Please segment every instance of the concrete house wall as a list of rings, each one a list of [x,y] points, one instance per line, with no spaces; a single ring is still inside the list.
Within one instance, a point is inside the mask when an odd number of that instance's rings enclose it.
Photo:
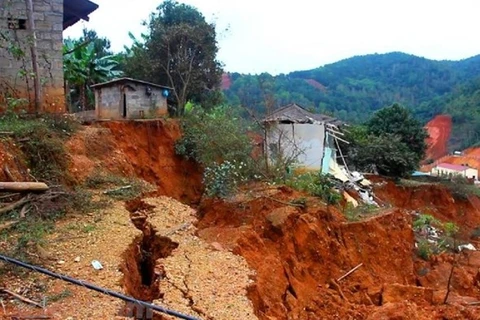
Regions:
[[[477,180],[478,178],[478,170],[473,168],[470,168],[465,171],[465,173],[467,178],[472,178]]]
[[[103,86],[95,87],[95,110],[97,119],[128,119],[151,118],[159,117],[168,113],[166,96],[164,97],[163,92],[165,88],[151,86],[141,83],[128,82],[124,83],[113,83]],[[150,93],[147,95],[147,88]]]
[[[465,170],[461,171],[456,170],[439,166],[432,168],[431,174],[437,176],[457,176],[457,175],[472,179],[472,178],[477,180],[478,178],[478,170],[473,168],[469,168]]]
[[[25,98],[33,101],[34,93],[33,80],[29,75],[32,71],[30,48],[30,32],[23,27],[28,27],[25,0],[0,0],[0,33],[9,40],[5,41],[0,36],[0,105],[5,105],[5,98],[9,96]],[[65,112],[62,42],[63,20],[63,0],[34,0],[33,5],[37,39],[38,62],[42,89],[43,107],[45,112]],[[12,44],[23,52],[19,57],[15,57],[7,47]],[[29,106],[31,111],[33,106]]]
[[[322,159],[324,155],[325,126],[324,123],[318,124],[312,124],[290,123],[286,124],[278,123],[270,123],[267,129],[265,149],[268,157],[272,162],[280,151],[284,157],[291,157],[298,154],[297,163],[299,167],[310,170],[320,170],[322,167]]]

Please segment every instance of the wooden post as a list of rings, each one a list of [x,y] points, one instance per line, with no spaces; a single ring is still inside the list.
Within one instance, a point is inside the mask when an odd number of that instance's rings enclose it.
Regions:
[[[35,24],[33,14],[33,5],[32,0],[25,0],[28,24],[28,28],[30,32],[31,40],[30,46],[32,65],[34,76],[35,114],[39,114],[41,107],[41,90],[39,69],[37,57],[37,44]]]

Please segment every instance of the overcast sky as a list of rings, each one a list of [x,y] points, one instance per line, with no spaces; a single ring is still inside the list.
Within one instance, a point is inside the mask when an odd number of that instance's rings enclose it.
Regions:
[[[292,1],[276,0],[186,0],[181,2],[193,5],[201,11],[209,22],[216,22],[220,49],[218,58],[224,63],[226,71],[246,73],[269,72],[275,74],[317,67],[356,55],[400,51],[430,58],[456,60],[480,54],[480,42],[478,38],[480,5],[480,0],[361,0],[298,0]],[[90,17],[90,22],[79,23],[65,31],[65,36],[79,36],[83,27],[94,29],[102,36],[109,38],[115,51],[121,51],[124,45],[129,45],[128,30],[137,35],[144,30],[140,23],[160,4],[162,0],[91,0],[100,6]]]

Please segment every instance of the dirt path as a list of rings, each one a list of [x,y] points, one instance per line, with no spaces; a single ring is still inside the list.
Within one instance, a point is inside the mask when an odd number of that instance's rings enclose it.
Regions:
[[[157,262],[157,267],[165,270],[164,278],[160,282],[160,291],[165,295],[154,302],[159,305],[204,319],[255,319],[251,302],[246,297],[246,289],[250,282],[249,278],[252,274],[244,259],[218,246],[212,246],[195,236],[195,227],[191,224],[195,221],[194,210],[170,198],[162,197],[146,199],[148,203],[155,206],[149,220],[160,235],[169,237],[179,245],[169,257]],[[141,232],[134,228],[130,221],[129,213],[121,202],[115,202],[104,212],[67,219],[58,224],[56,231],[49,240],[44,253],[47,262],[45,266],[50,270],[75,277],[115,291],[124,292],[122,281],[124,276],[119,267],[123,262],[126,250]],[[47,296],[47,307],[44,311],[13,301],[7,303],[14,308],[15,314],[32,315],[48,314],[54,319],[126,319],[117,315],[125,306],[122,301],[57,280],[53,280],[32,273],[27,279],[16,279],[15,283],[9,283],[9,287],[15,289],[40,283],[44,288],[36,297],[37,301]],[[103,270],[95,270],[91,265],[91,261],[97,259],[103,264]]]

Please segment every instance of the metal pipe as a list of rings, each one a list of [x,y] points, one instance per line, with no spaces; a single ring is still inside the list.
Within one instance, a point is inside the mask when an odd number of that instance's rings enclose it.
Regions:
[[[49,270],[40,267],[34,266],[18,260],[0,254],[0,260],[20,266],[24,268],[38,272],[49,276],[55,278],[99,292],[106,295],[112,296],[119,299],[129,302],[134,303],[161,313],[167,314],[181,319],[190,320],[201,320],[188,315],[187,315],[156,305],[143,301],[134,298],[111,290],[99,287],[84,281],[75,279],[70,277],[55,273]]]

